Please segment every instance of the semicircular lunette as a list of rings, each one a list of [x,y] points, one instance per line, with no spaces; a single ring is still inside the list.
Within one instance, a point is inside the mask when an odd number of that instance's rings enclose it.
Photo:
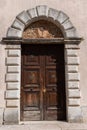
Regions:
[[[50,22],[44,20],[40,20],[40,21],[35,22],[30,25],[29,27],[24,30],[22,38],[23,37],[24,39],[33,38],[59,38],[63,37],[63,35],[60,29],[60,28],[57,27],[57,26]]]

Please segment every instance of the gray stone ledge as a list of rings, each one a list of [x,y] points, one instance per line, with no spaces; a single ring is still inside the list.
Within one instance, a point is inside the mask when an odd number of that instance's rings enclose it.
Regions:
[[[12,24],[12,27],[17,28],[21,30],[24,30],[25,26],[22,22],[17,19],[16,18]]]
[[[68,65],[79,65],[80,61],[79,62],[79,57],[67,57],[66,62]]]
[[[7,57],[6,60],[6,65],[20,65],[20,57]]]
[[[78,56],[78,50],[76,49],[66,49],[66,52],[67,56]]]
[[[8,66],[7,68],[7,72],[10,73],[19,73],[20,71],[20,66]]]
[[[49,8],[48,15],[48,17],[55,19],[54,20],[58,17],[59,13],[60,12],[55,9]]]
[[[22,31],[11,27],[9,29],[8,27],[7,35],[5,36],[10,37],[20,37],[18,38],[22,37]]]
[[[13,49],[11,50],[16,49],[20,50],[21,49],[21,45],[17,44],[16,45],[14,44],[8,44],[7,46],[6,44],[6,49]]]
[[[18,50],[14,49],[16,50],[8,50],[8,56],[20,56],[20,50],[16,49]]]
[[[80,46],[77,44],[65,44],[65,48],[68,49],[80,49]]]
[[[20,75],[16,73],[17,74],[9,73],[7,74],[6,75],[6,82],[19,82],[20,80]]]
[[[68,103],[69,106],[80,106],[80,99],[78,98],[69,98]]]
[[[18,19],[26,25],[28,24],[31,19],[26,11],[21,12],[18,16],[17,14],[17,19]]]
[[[6,102],[6,106],[9,107],[18,107],[19,105],[19,101],[17,100],[7,100]]]
[[[31,18],[36,18],[37,17],[37,13],[36,8],[32,8],[32,9],[27,10],[28,13]]]
[[[80,79],[80,73],[68,73],[68,81],[79,81]]]
[[[19,99],[20,97],[20,91],[18,90],[7,90],[6,93],[5,98],[8,99]]]
[[[18,112],[18,108],[6,108],[4,114],[4,124],[18,124],[19,121],[18,116],[19,118],[18,114],[19,116]]]
[[[78,72],[78,65],[68,65],[67,67],[67,71],[71,73],[75,73]]]
[[[17,83],[11,82],[13,83],[9,82],[11,83],[8,82],[6,86],[7,86],[7,90],[16,90],[20,89],[20,83],[18,81]]]
[[[36,8],[38,16],[48,16],[48,7],[45,5],[39,5],[41,6],[36,6]]]
[[[79,87],[79,81],[68,81],[68,88],[71,89],[78,89]]]
[[[68,94],[69,98],[80,98],[81,97],[80,92],[80,90],[78,89],[68,89]]]

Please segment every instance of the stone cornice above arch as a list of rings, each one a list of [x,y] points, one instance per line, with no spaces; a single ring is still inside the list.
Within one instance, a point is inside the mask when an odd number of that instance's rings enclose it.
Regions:
[[[22,35],[24,30],[27,26],[33,22],[41,19],[50,21],[57,25],[62,31],[65,38],[76,38],[77,36],[75,27],[73,25],[69,19],[69,18],[66,14],[61,11],[56,10],[51,8],[49,8],[45,5],[39,5],[41,6],[36,6],[36,7],[22,12],[18,15],[16,17],[14,21],[10,27],[8,28],[6,37],[17,38],[22,38]]]

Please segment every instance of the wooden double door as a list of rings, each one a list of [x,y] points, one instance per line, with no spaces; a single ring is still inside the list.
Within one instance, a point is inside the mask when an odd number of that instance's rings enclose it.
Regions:
[[[64,46],[62,45],[22,45],[22,71],[21,76],[22,74],[21,82],[22,80],[21,87],[21,120],[25,121],[36,120],[65,120],[66,118],[66,110],[65,87],[65,80],[64,61]]]

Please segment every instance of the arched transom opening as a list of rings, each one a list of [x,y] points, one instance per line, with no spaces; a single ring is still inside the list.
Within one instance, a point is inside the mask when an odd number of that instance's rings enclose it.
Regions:
[[[31,24],[26,28],[25,29],[23,33],[23,37],[22,35],[23,39],[36,38],[62,38],[63,36],[62,32],[59,27],[56,26],[56,25],[51,22],[44,20],[41,20],[37,21]]]

